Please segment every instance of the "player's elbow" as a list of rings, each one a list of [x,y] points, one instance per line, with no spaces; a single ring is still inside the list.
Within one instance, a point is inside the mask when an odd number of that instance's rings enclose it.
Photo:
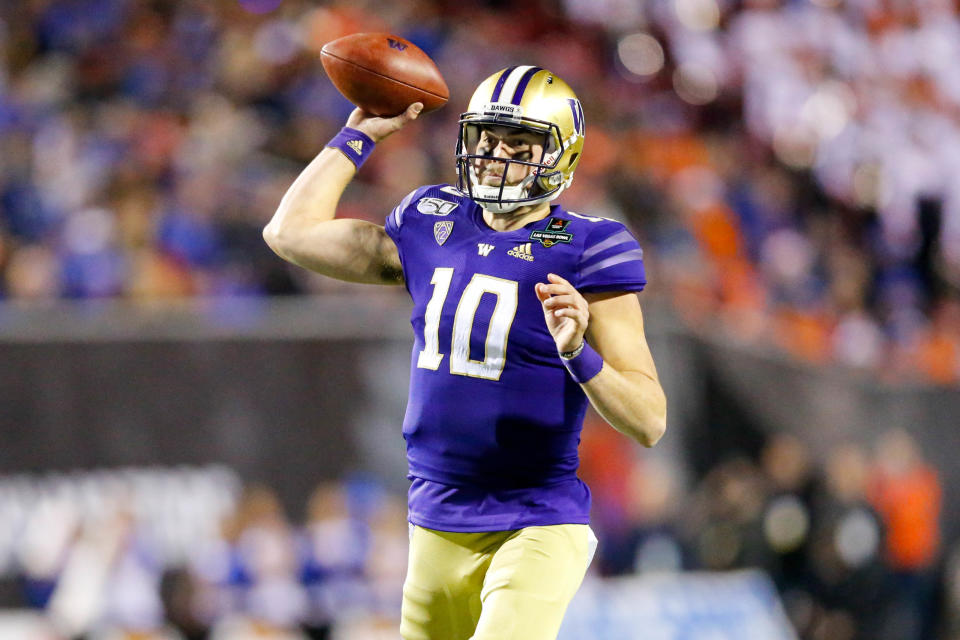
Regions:
[[[264,227],[262,235],[265,242],[275,254],[283,258],[289,260],[291,240],[288,233],[284,233],[280,226],[274,221],[272,221]]]
[[[635,426],[634,437],[644,447],[652,447],[664,436],[666,429],[666,399],[663,390],[659,388],[655,398],[651,398],[641,415],[642,417]]]
[[[636,438],[639,443],[645,447],[649,448],[654,446],[662,437],[665,433],[666,429],[666,424],[665,415],[664,417],[646,422]]]

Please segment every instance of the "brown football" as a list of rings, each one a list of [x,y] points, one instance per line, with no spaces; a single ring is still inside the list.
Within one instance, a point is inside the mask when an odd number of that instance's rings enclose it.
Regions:
[[[404,38],[382,33],[357,33],[340,38],[324,45],[321,51],[321,62],[334,85],[350,102],[377,116],[392,116],[400,114],[411,104],[418,101],[424,103],[424,113],[442,107],[449,99],[449,90],[436,64],[418,47]]]

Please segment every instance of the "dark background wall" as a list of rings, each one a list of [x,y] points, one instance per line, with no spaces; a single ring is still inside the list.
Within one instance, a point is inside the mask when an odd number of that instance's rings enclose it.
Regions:
[[[372,473],[397,490],[405,488],[401,424],[406,397],[411,339],[406,319],[409,309],[403,301],[336,299],[282,302],[225,311],[191,307],[160,312],[108,306],[91,313],[7,310],[0,334],[0,474],[129,465],[226,463],[248,481],[265,481],[275,488],[295,513],[317,482],[357,471]],[[654,306],[648,312],[648,335],[670,402],[670,429],[660,447],[686,459],[695,473],[738,451],[755,452],[766,433],[783,429],[801,435],[820,457],[843,439],[870,444],[887,428],[904,427],[914,433],[950,488],[960,482],[960,466],[953,462],[960,447],[960,392],[934,387],[890,387],[847,371],[811,369],[773,354],[739,346],[721,336],[702,336],[681,329]],[[960,530],[960,500],[948,488],[945,511],[948,536]]]

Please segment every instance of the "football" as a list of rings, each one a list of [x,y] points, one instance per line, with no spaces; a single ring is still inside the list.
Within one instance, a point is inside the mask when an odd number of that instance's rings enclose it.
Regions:
[[[394,116],[400,114],[411,104],[418,101],[424,104],[424,113],[443,107],[449,97],[449,90],[438,68],[431,58],[415,45],[404,38],[382,33],[357,33],[340,38],[324,45],[321,51],[321,61],[334,86],[352,103],[370,113],[380,116]]]

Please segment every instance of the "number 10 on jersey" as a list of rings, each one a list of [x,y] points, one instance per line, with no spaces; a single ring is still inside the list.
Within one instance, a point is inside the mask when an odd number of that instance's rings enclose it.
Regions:
[[[475,273],[464,290],[457,305],[452,331],[449,366],[451,374],[494,380],[499,380],[505,365],[506,350],[510,329],[514,320],[518,304],[518,282]],[[443,309],[454,274],[454,268],[437,267],[434,271],[431,283],[434,289],[424,315],[424,349],[418,354],[417,367],[437,371],[443,359],[439,342],[439,327]],[[496,295],[496,304],[490,320],[484,344],[484,360],[470,360],[470,339],[476,313],[484,293]]]

